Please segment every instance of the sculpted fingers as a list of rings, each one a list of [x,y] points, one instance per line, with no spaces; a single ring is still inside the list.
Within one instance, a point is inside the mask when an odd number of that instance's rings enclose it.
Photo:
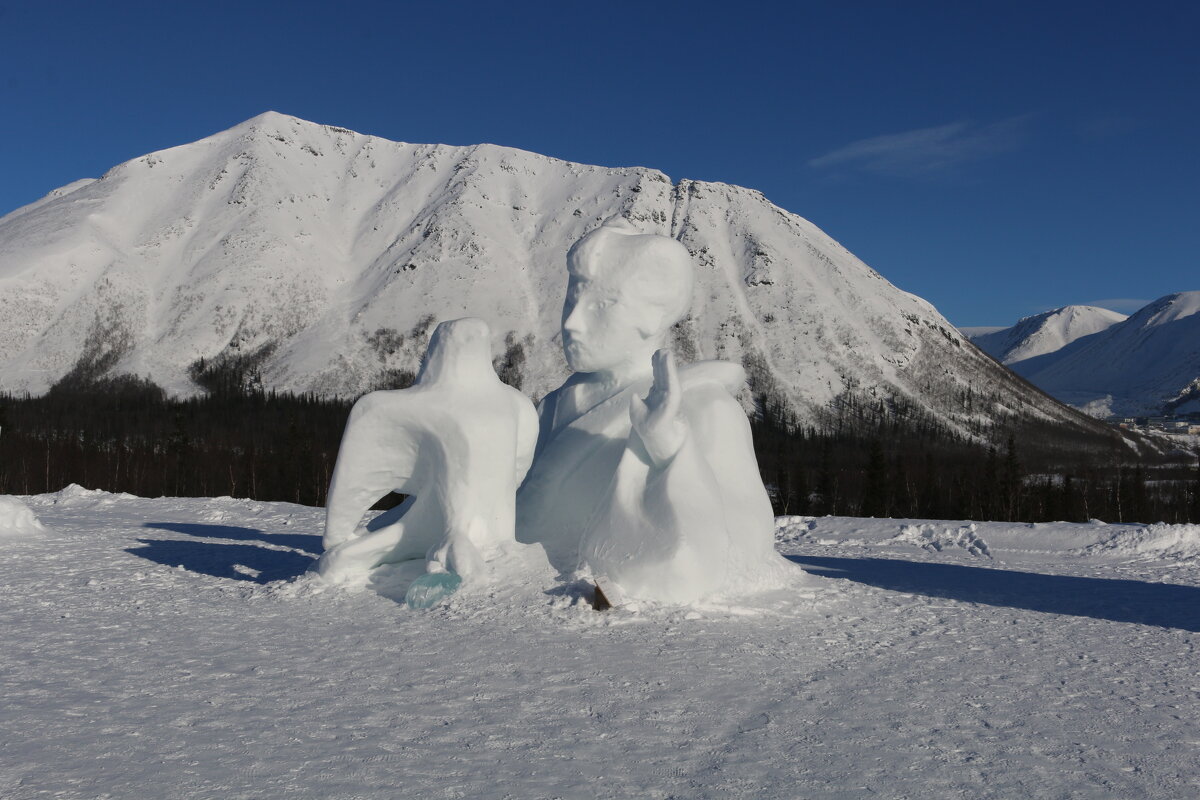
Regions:
[[[667,415],[673,417],[678,413],[681,403],[682,390],[681,390],[677,367],[674,355],[669,351],[660,350],[659,353],[666,353],[662,360],[664,364],[663,369],[663,390],[665,398],[664,406]]]
[[[630,418],[634,429],[640,432],[646,427],[648,418],[650,413],[647,404],[642,398],[635,394],[630,399]]]
[[[634,432],[641,440],[648,454],[656,464],[663,465],[670,461],[681,446],[686,434],[686,427],[680,417],[682,391],[673,355],[663,348],[653,355],[654,384],[645,400],[635,394],[630,398],[630,416]]]

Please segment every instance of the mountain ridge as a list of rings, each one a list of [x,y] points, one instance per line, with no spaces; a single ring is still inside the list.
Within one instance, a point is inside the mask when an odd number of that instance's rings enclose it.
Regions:
[[[0,386],[9,391],[43,392],[65,376],[142,375],[179,395],[198,393],[204,368],[232,362],[256,374],[265,388],[349,397],[415,373],[432,322],[471,314],[488,320],[496,337],[495,355],[527,392],[539,397],[566,377],[558,333],[567,246],[607,219],[623,215],[644,230],[677,237],[693,255],[698,275],[692,313],[673,332],[682,359],[724,358],[745,364],[757,392],[776,395],[809,421],[832,408],[876,403],[893,413],[926,415],[965,435],[980,436],[1020,418],[1090,429],[1088,423],[1001,369],[967,342],[929,303],[892,285],[809,221],[773,205],[756,189],[670,177],[649,167],[594,167],[495,145],[450,146],[394,142],[269,111],[213,136],[123,162],[95,180],[76,181],[0,219]]]
[[[991,332],[970,336],[973,343],[1003,364],[1010,366],[1021,361],[1058,350],[1078,339],[1098,332],[1127,319],[1126,315],[1103,308],[1081,305],[1070,305],[1022,318],[1013,326]]]
[[[1012,365],[1014,370],[1051,394],[1100,416],[1157,414],[1168,412],[1200,411],[1200,313],[1200,290],[1171,293],[1153,301],[1126,319],[1101,331],[1078,339],[1059,349]]]

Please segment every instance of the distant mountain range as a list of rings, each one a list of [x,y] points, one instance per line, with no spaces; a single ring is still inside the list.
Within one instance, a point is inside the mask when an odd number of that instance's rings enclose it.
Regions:
[[[1013,326],[988,333],[971,335],[972,341],[981,349],[1003,364],[1010,365],[1038,356],[1057,351],[1079,338],[1099,332],[1128,318],[1124,314],[1097,307],[1072,305],[1024,318]]]
[[[433,322],[468,315],[483,317],[494,329],[496,361],[533,396],[543,395],[567,375],[559,335],[567,247],[607,219],[622,214],[643,229],[675,237],[692,251],[698,274],[692,315],[675,329],[674,345],[684,360],[719,358],[744,363],[758,392],[776,395],[805,420],[833,408],[872,408],[931,419],[973,438],[1028,421],[1097,433],[1096,424],[1037,391],[976,349],[926,301],[896,288],[810,222],[773,205],[758,191],[725,184],[671,179],[655,169],[586,166],[504,147],[400,143],[268,112],[219,134],[119,164],[97,180],[80,180],[0,219],[0,390],[41,393],[65,377],[86,380],[124,374],[147,377],[176,395],[194,394],[213,365],[249,366],[265,388],[350,397],[415,372]]]
[[[1200,411],[1200,290],[1170,294],[1151,303],[1129,317],[1105,309],[1083,306],[1069,306],[1022,319],[1012,327],[973,336],[976,345],[1048,393],[1095,416],[1124,415],[1132,416]]]

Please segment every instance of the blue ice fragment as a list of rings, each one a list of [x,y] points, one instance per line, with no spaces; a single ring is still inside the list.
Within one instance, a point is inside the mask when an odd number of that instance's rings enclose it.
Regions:
[[[462,578],[457,574],[449,572],[423,574],[414,581],[408,589],[405,596],[405,602],[410,608],[417,609],[429,608],[451,595],[458,589],[462,582]]]

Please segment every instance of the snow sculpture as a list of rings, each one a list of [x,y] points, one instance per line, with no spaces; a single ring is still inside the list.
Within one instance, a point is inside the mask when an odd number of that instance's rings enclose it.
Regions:
[[[692,298],[693,269],[689,252],[673,238],[642,234],[625,220],[604,225],[577,242],[568,253],[569,284],[563,311],[562,340],[567,362],[575,374],[540,403],[540,435],[534,463],[518,495],[518,538],[543,544],[554,566],[567,574],[579,568],[616,585],[627,598],[686,604],[718,595],[742,594],[779,586],[798,570],[773,550],[773,511],[758,472],[747,418],[733,395],[746,380],[741,366],[716,360],[679,367],[665,346],[671,326],[686,315]]]
[[[501,382],[492,368],[489,327],[482,320],[469,318],[441,323],[435,330],[415,385],[407,389],[371,392],[354,405],[342,439],[328,495],[324,544],[326,551],[317,565],[320,575],[337,583],[361,577],[376,566],[425,557],[427,573],[451,572],[467,580],[480,580],[490,563],[518,546],[514,537],[515,493],[531,462],[537,433],[537,417],[530,399]],[[379,516],[365,531],[357,529],[362,516],[376,500],[393,490],[410,496],[399,507]]]
[[[30,508],[21,500],[15,497],[6,495],[0,495],[0,536],[24,537],[40,535],[46,533],[47,529]]]

